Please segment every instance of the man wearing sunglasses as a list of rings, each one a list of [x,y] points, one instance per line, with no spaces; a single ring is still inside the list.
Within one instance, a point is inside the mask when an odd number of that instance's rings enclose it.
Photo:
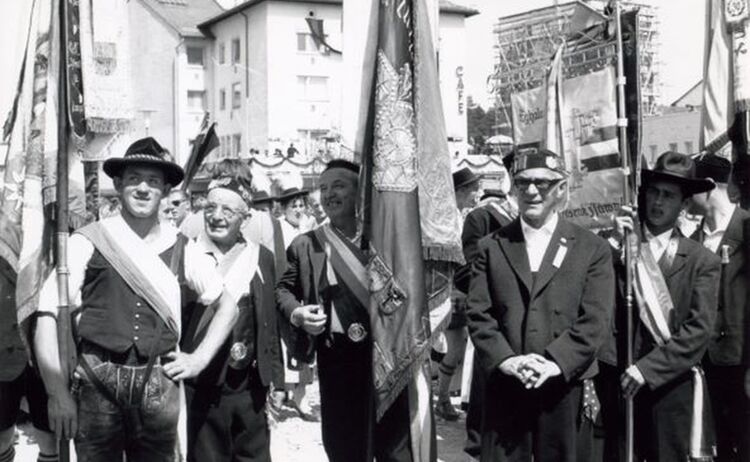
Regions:
[[[170,216],[175,226],[179,228],[190,212],[190,201],[187,193],[180,189],[173,189],[168,196],[168,206],[170,210]]]
[[[560,156],[546,149],[531,149],[517,154],[511,170],[520,216],[510,224],[480,241],[467,299],[469,328],[480,363],[487,377],[480,461],[577,461],[576,440],[583,391],[583,381],[596,374],[595,355],[603,340],[614,298],[614,277],[610,250],[604,240],[558,216],[558,212],[565,204],[567,193],[567,174]]]

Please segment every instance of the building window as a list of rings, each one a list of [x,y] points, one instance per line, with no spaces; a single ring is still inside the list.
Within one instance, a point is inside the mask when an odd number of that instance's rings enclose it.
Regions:
[[[328,77],[318,76],[297,76],[297,95],[299,100],[314,101],[329,101],[328,86]]]
[[[226,108],[226,92],[224,89],[220,89],[219,92],[219,109],[221,110],[225,110]]]
[[[297,33],[297,51],[304,53],[315,53],[313,52],[327,53],[328,50],[322,43],[318,46],[312,34],[308,33]],[[324,38],[328,37],[326,35]]]
[[[187,60],[189,65],[202,66],[204,65],[204,51],[203,47],[193,46],[189,46],[186,48]]]
[[[225,62],[225,54],[226,50],[225,43],[223,43],[223,42],[219,44],[218,51],[218,60],[219,64],[224,64]]]
[[[677,152],[678,150],[678,143],[670,143],[669,146],[669,150],[673,152]]]
[[[205,111],[206,105],[205,91],[188,90],[188,106],[190,109],[197,110]]]
[[[241,107],[242,94],[241,89],[241,83],[234,83],[232,86],[232,108],[237,109]]]
[[[686,141],[685,144],[685,152],[686,154],[690,154],[693,153],[693,142],[691,141]]]
[[[232,151],[233,157],[235,156],[240,157],[241,147],[241,134],[234,134],[236,135],[232,135]]]
[[[240,62],[240,38],[236,38],[232,40],[231,45],[232,43],[231,50],[232,64],[236,64]]]

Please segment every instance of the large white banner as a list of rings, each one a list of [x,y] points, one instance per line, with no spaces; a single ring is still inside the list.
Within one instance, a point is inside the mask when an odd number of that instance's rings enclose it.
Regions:
[[[613,215],[623,203],[624,176],[621,166],[617,134],[617,119],[615,73],[614,66],[609,66],[600,70],[564,80],[562,86],[561,124],[563,136],[564,156],[567,168],[570,172],[570,197],[566,209],[562,212],[563,216],[587,228],[602,228],[612,226]],[[545,116],[546,88],[540,87],[511,95],[514,142],[519,149],[538,146],[542,141],[545,128]]]

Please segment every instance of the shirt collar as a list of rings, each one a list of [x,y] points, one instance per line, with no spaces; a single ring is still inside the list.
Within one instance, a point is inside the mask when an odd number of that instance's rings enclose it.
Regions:
[[[730,213],[723,216],[717,222],[716,230],[710,231],[704,218],[702,228],[705,235],[710,236],[722,232],[722,233],[726,231],[733,215],[734,215],[737,206],[735,206]]]
[[[644,233],[646,240],[649,241],[655,240],[659,245],[661,247],[666,247],[674,231],[672,228],[656,236],[652,234],[648,227],[644,227],[645,232]]]
[[[221,261],[224,254],[216,245],[206,234],[205,230],[203,230],[196,239],[196,243],[198,244],[200,249],[205,253],[213,256],[217,261]],[[235,247],[239,245],[245,245],[245,241],[241,233],[238,240],[235,244]]]
[[[553,213],[546,223],[542,227],[538,229],[532,227],[525,222],[523,218],[520,219],[523,234],[526,239],[530,236],[535,235],[542,235],[551,236],[556,228],[559,220],[558,213]]]

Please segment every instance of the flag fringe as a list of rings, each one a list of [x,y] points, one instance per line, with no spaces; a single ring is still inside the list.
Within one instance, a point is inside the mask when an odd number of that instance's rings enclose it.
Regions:
[[[448,244],[442,244],[424,245],[423,243],[423,257],[425,260],[442,261],[447,261],[459,264],[464,264],[465,260],[461,248]]]
[[[376,421],[380,421],[383,416],[407,386],[413,379],[415,375],[421,368],[428,357],[430,349],[430,343],[427,339],[420,347],[418,353],[414,355],[414,360],[408,362],[407,366],[397,373],[392,373],[391,376],[397,378],[392,385],[384,387],[390,389],[389,393],[380,397],[376,411]]]

